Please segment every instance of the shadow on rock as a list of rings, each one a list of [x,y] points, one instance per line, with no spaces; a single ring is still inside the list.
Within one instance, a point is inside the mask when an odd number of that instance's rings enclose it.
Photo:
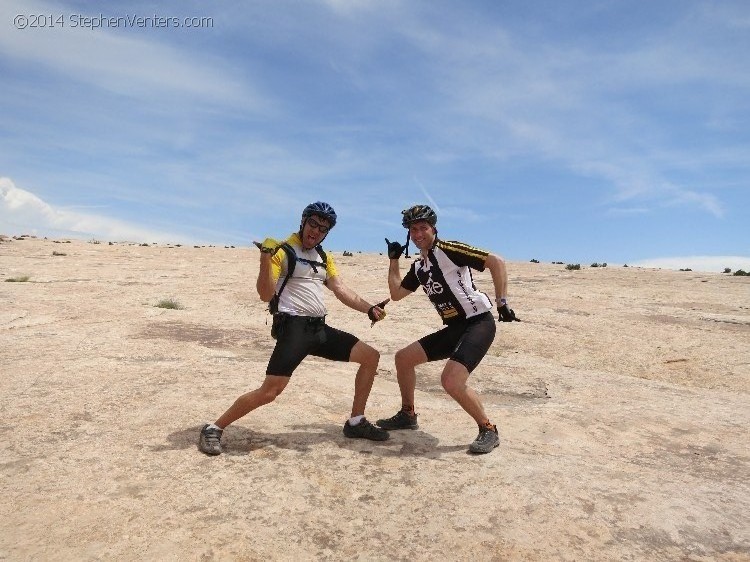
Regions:
[[[464,451],[468,448],[464,445],[441,446],[437,438],[421,430],[411,431],[391,432],[391,438],[383,442],[346,438],[343,434],[341,426],[330,424],[291,425],[292,431],[272,433],[260,433],[238,425],[233,425],[226,429],[222,439],[225,455],[233,456],[246,455],[261,450],[267,456],[272,453],[273,449],[290,450],[304,453],[319,445],[330,444],[362,454],[383,457],[400,457],[411,456],[438,459],[442,454]],[[202,425],[198,425],[172,432],[166,436],[167,443],[150,447],[152,452],[160,452],[191,449],[198,449],[199,436]]]

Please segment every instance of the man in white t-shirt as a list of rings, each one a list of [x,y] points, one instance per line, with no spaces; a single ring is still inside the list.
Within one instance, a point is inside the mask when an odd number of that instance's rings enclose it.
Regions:
[[[327,310],[323,301],[323,286],[331,290],[338,300],[350,308],[367,314],[371,321],[376,322],[386,316],[383,308],[388,300],[376,305],[370,304],[343,283],[338,274],[331,254],[324,251],[320,245],[337,220],[337,215],[331,206],[323,202],[309,204],[303,211],[299,232],[293,234],[280,244],[271,238],[257,245],[260,249],[260,267],[256,287],[261,300],[269,303],[273,318],[272,336],[277,340],[268,364],[265,379],[259,388],[242,395],[213,423],[202,426],[199,442],[199,449],[210,456],[222,453],[221,436],[227,426],[257,408],[273,401],[286,387],[294,371],[308,354],[332,360],[358,363],[351,417],[344,423],[343,432],[346,437],[381,441],[389,439],[388,432],[371,424],[363,415],[380,359],[378,351],[351,334],[327,325],[325,321]]]

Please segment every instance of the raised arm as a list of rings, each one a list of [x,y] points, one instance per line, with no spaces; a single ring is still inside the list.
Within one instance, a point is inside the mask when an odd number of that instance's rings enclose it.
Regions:
[[[413,292],[401,286],[401,276],[399,259],[390,259],[390,262],[388,274],[388,283],[391,300],[396,301],[400,300],[412,293]]]
[[[269,302],[272,298],[275,292],[275,281],[273,277],[271,263],[272,258],[270,253],[260,252],[260,267],[256,284],[256,289],[260,298],[264,302]]]

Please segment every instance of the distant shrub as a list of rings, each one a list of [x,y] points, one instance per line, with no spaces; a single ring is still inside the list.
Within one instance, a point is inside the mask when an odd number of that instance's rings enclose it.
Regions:
[[[723,273],[727,274],[732,272],[731,268],[724,268]]]
[[[140,244],[140,246],[145,247],[149,247],[149,244],[144,242],[145,243]]]
[[[566,270],[580,270],[581,268],[580,264],[567,264],[566,266]]]
[[[62,252],[54,251],[52,252],[52,256],[66,256],[67,254]]]
[[[750,276],[750,272],[745,272],[744,270],[740,269],[733,273],[734,276]]]
[[[539,263],[539,260],[535,259],[531,259],[530,262],[531,263]]]
[[[682,268],[680,269],[679,270],[679,271],[690,272],[693,270],[689,268]]]
[[[185,308],[183,306],[173,299],[163,299],[156,304],[155,307],[160,308],[178,310]]]
[[[4,281],[8,282],[25,282],[29,281],[30,277],[30,276],[26,275],[25,276],[21,276],[12,278],[9,278]]]
[[[624,264],[623,268],[624,266],[625,268],[629,267],[628,264]]]
[[[565,263],[561,261],[553,261],[552,264],[561,265],[562,265]]]

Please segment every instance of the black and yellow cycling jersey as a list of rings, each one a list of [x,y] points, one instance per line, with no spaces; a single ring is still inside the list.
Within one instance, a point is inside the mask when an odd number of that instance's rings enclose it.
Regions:
[[[441,317],[444,324],[460,321],[482,314],[492,309],[492,303],[488,296],[475,287],[470,269],[484,271],[488,252],[460,242],[437,240],[426,255],[415,260],[401,282],[401,286],[410,291],[414,291],[421,285],[423,289]]]
[[[287,281],[279,296],[278,311],[295,316],[301,316],[324,317],[327,313],[323,298],[323,285],[328,279],[338,274],[330,252],[325,253],[325,262],[316,247],[309,250],[303,249],[299,235],[295,232],[284,241],[290,245],[296,254],[296,262],[291,276]],[[271,271],[276,284],[276,291],[277,295],[289,269],[287,253],[282,246],[273,256],[271,262]]]

